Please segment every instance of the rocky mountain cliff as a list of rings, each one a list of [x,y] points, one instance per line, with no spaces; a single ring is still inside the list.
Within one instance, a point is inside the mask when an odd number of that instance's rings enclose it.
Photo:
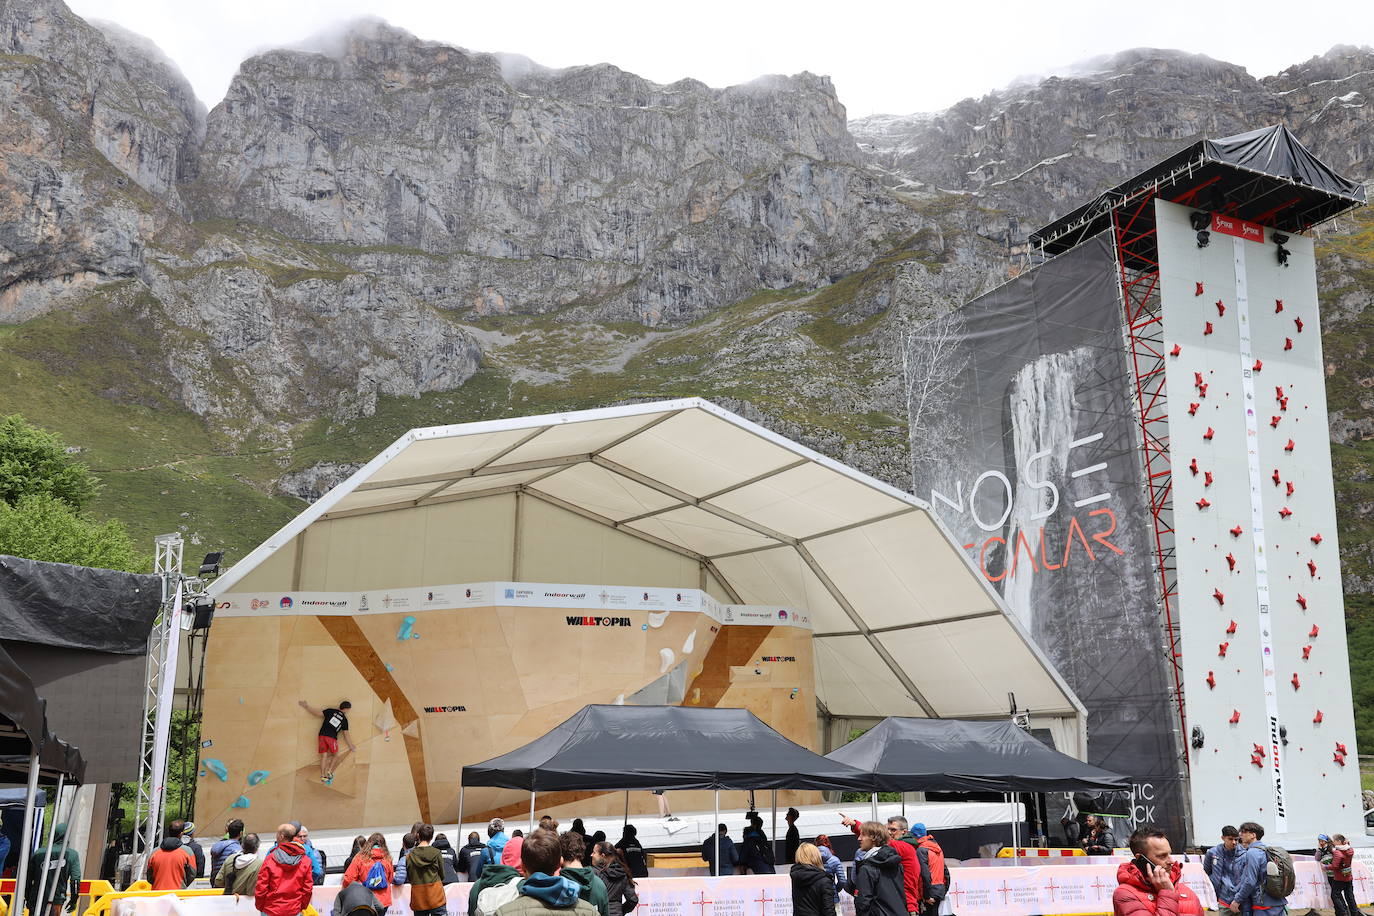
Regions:
[[[805,73],[716,90],[689,79],[663,87],[608,65],[551,70],[530,61],[434,44],[378,23],[359,23],[326,51],[276,50],[244,61],[225,98],[207,112],[155,48],[113,26],[87,24],[57,0],[0,0],[0,88],[10,108],[0,125],[0,411],[18,410],[66,434],[109,483],[100,506],[146,534],[179,524],[195,535],[242,551],[408,426],[600,405],[630,399],[700,394],[899,485],[908,483],[906,433],[892,329],[913,308],[955,305],[1006,278],[1014,246],[1039,224],[1190,141],[1283,120],[1320,156],[1355,178],[1372,173],[1368,99],[1374,91],[1374,51],[1346,47],[1260,80],[1233,65],[1170,51],[1136,50],[1097,61],[1075,73],[965,101],[941,113],[850,121],[828,78]],[[1351,581],[1374,592],[1368,518],[1374,517],[1370,332],[1360,319],[1374,285],[1371,222],[1348,221],[1323,241],[1335,435],[1351,508],[1346,517]]]

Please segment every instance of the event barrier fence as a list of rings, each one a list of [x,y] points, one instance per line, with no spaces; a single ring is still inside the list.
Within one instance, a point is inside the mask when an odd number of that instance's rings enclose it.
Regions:
[[[1040,914],[1075,916],[1112,913],[1111,896],[1117,885],[1116,872],[1123,860],[1093,864],[952,868],[953,886],[940,913],[992,916],[1034,916]],[[685,877],[640,879],[637,884],[642,916],[788,916],[791,912],[791,883],[786,873],[770,876]],[[109,894],[86,911],[86,916],[257,916],[252,899],[214,891],[144,892]],[[1318,863],[1298,860],[1295,864],[1298,884],[1289,899],[1289,909],[1332,908],[1329,887]],[[1217,909],[1215,894],[1199,863],[1186,863],[1183,879],[1209,909]],[[1374,885],[1369,869],[1357,862],[1354,868],[1356,898],[1362,906],[1371,902]],[[447,886],[448,910],[456,916],[466,913],[470,883]],[[312,906],[320,914],[329,914],[340,887],[315,887]],[[388,916],[410,916],[407,887],[397,887]],[[839,910],[846,915],[854,912],[852,897],[842,893]]]
[[[113,887],[107,880],[84,880],[79,883],[78,907],[83,900],[91,902],[114,891]],[[15,879],[0,879],[0,916],[7,916],[15,887]]]

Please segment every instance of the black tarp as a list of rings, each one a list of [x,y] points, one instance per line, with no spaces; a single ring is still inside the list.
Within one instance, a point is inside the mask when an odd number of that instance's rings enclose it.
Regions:
[[[1130,788],[1127,777],[1093,766],[1050,748],[1012,722],[998,722],[891,717],[827,756],[831,760],[873,774],[869,791],[971,791],[1028,792],[1124,790]]]
[[[44,700],[39,696],[30,680],[4,649],[0,646],[0,781],[26,780],[34,747],[39,748],[41,783],[51,783],[59,773],[76,782],[84,781],[85,763],[79,751],[53,734],[48,727]]]
[[[149,632],[161,602],[161,579],[156,576],[37,561],[0,554],[0,632],[5,640],[129,655],[145,654]]]
[[[505,754],[462,769],[462,784],[534,791],[658,789],[863,789],[870,780],[867,774],[821,756],[785,738],[745,709],[650,706],[589,705],[538,739]]]
[[[1060,254],[1111,225],[1111,213],[1151,189],[1160,197],[1289,231],[1304,231],[1367,201],[1362,183],[1343,178],[1313,155],[1285,126],[1275,125],[1224,138],[1200,140],[1134,176],[1032,234],[1029,240],[1051,254]],[[1133,225],[1137,233],[1145,233],[1153,222],[1151,213],[1148,224]]]

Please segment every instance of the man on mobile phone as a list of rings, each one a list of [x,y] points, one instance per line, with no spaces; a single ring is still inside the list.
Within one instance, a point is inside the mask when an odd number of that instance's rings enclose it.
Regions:
[[[1181,881],[1182,863],[1172,860],[1170,843],[1163,831],[1150,827],[1142,827],[1131,833],[1129,847],[1133,857],[1131,861],[1121,864],[1118,869],[1118,884],[1112,899],[1114,916],[1203,916],[1203,906],[1197,895]]]

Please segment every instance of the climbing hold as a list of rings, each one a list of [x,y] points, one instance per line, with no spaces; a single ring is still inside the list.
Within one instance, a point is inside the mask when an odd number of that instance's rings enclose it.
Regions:
[[[1209,385],[1205,383],[1198,386],[1199,395],[1201,398],[1205,398]]]
[[[1196,476],[1198,474],[1199,470],[1196,457],[1195,457],[1190,460],[1188,467],[1193,476]]]
[[[207,758],[202,761],[203,766],[210,772],[214,774],[222,782],[226,782],[228,774],[227,768],[223,762],[216,758]]]
[[[1261,757],[1265,757],[1265,750],[1262,744],[1256,743],[1252,743],[1252,753]]]
[[[1302,333],[1304,325],[1302,318],[1298,317],[1294,319],[1297,332]]]
[[[1223,642],[1219,644],[1219,657],[1226,657],[1229,646],[1229,642]]]
[[[1202,438],[1209,441],[1213,439],[1215,432],[1213,428],[1209,426]]]
[[[1294,493],[1294,485],[1290,480],[1286,485],[1286,495],[1291,497]]]
[[[1196,285],[1195,292],[1195,296],[1201,296],[1204,291],[1204,285],[1202,281],[1195,281]]]
[[[1300,689],[1300,680],[1298,674],[1295,672],[1292,677],[1291,682],[1295,690]]]
[[[1204,474],[1204,487],[1210,487],[1213,482],[1213,475],[1211,471],[1205,471]]]
[[[1272,475],[1272,479],[1275,485],[1277,486],[1282,482],[1280,472],[1276,467]]]
[[[1284,450],[1287,452],[1293,452],[1295,448],[1295,444],[1293,440],[1289,439],[1286,444]]]
[[[1263,367],[1262,360],[1256,359],[1253,367],[1253,371],[1257,372],[1261,371]]]
[[[1284,304],[1282,299],[1276,299],[1275,313],[1281,313],[1284,308]]]
[[[1278,415],[1273,415],[1270,422],[1271,428],[1277,428],[1282,418]]]
[[[1333,761],[1344,768],[1345,764],[1345,756],[1340,754],[1333,754]]]
[[[1279,513],[1280,517],[1285,519],[1291,516],[1292,512],[1287,506],[1280,508]]]
[[[692,630],[688,635],[681,649],[681,651],[684,656],[689,655],[693,652],[696,634],[696,630]]]
[[[385,670],[389,673],[394,673],[395,669],[391,663],[384,663]]]
[[[1307,645],[1302,648],[1302,656],[1303,660],[1310,660],[1310,654],[1312,650],[1312,645]]]
[[[1196,414],[1196,412],[1200,405],[1195,402],[1190,402],[1188,410],[1189,415],[1191,416]]]
[[[412,637],[412,630],[417,618],[413,615],[407,615],[402,621],[397,633],[397,641],[404,641]]]
[[[1237,630],[1237,622],[1233,619],[1229,621],[1229,624],[1225,632],[1228,635],[1234,635]]]
[[[1320,629],[1319,626],[1314,624],[1309,632],[1309,638],[1318,638]]]
[[[1215,304],[1218,312],[1218,316],[1224,316],[1226,308],[1221,299],[1218,299]]]
[[[1224,605],[1225,601],[1224,594],[1218,589],[1214,588],[1214,592],[1213,596],[1219,605]]]
[[[261,770],[255,770],[248,776],[248,786],[254,786],[260,784],[268,778],[270,774],[269,771]]]
[[[1335,747],[1335,751],[1341,755],[1346,756],[1348,752],[1347,751],[1346,746],[1342,743],[1336,741]]]
[[[1284,390],[1283,386],[1276,386],[1275,390],[1276,392],[1276,400],[1281,400],[1285,397]]]
[[[1195,371],[1194,375],[1195,377],[1195,387],[1203,385],[1203,377],[1201,371]]]
[[[1181,353],[1181,347],[1179,344],[1175,344],[1172,348],[1170,352],[1170,356],[1178,357]]]
[[[1205,322],[1204,330],[1203,332],[1204,336],[1212,334],[1214,330],[1212,322],[1208,321],[1209,322]]]
[[[1314,545],[1320,545],[1324,537],[1319,533],[1313,535],[1310,539]]]
[[[1302,609],[1306,610],[1308,606],[1307,601],[1304,596],[1299,593],[1296,598],[1296,601]]]
[[[251,804],[250,800],[245,795],[239,795],[231,805],[232,808],[248,808]]]
[[[1226,556],[1226,560],[1228,564],[1228,568],[1230,571],[1234,571],[1236,566],[1236,560],[1233,554],[1229,553]],[[1227,632],[1234,632],[1235,622],[1231,621],[1231,629]]]
[[[648,615],[648,627],[656,629],[662,627],[666,621],[670,612],[666,611],[651,611]]]
[[[1233,537],[1239,537],[1243,532],[1243,528],[1239,525],[1238,525],[1229,530]]]
[[[1317,566],[1314,561],[1310,560],[1307,563],[1307,567],[1311,576],[1315,577],[1317,570]]]
[[[1315,724],[1321,724],[1324,718],[1323,712],[1319,709],[1318,709],[1312,721]]]
[[[1210,506],[1210,502],[1204,497],[1199,499],[1196,504],[1199,509],[1205,509]]]
[[[1250,760],[1251,763],[1257,767],[1263,768],[1263,760],[1261,755],[1256,754],[1252,754]]]
[[[660,674],[666,673],[672,665],[675,659],[675,653],[669,648],[660,648]]]
[[[1216,685],[1216,682],[1213,671],[1209,670],[1206,680],[1208,684],[1210,689],[1214,689]]]
[[[1293,346],[1293,342],[1291,338],[1285,338],[1285,343],[1283,348],[1286,352],[1292,350]]]
[[[1229,724],[1237,724],[1240,720],[1241,715],[1239,710],[1233,709],[1233,712],[1229,720]]]
[[[1289,398],[1285,397],[1278,400],[1279,405],[1282,411],[1286,412]]]

